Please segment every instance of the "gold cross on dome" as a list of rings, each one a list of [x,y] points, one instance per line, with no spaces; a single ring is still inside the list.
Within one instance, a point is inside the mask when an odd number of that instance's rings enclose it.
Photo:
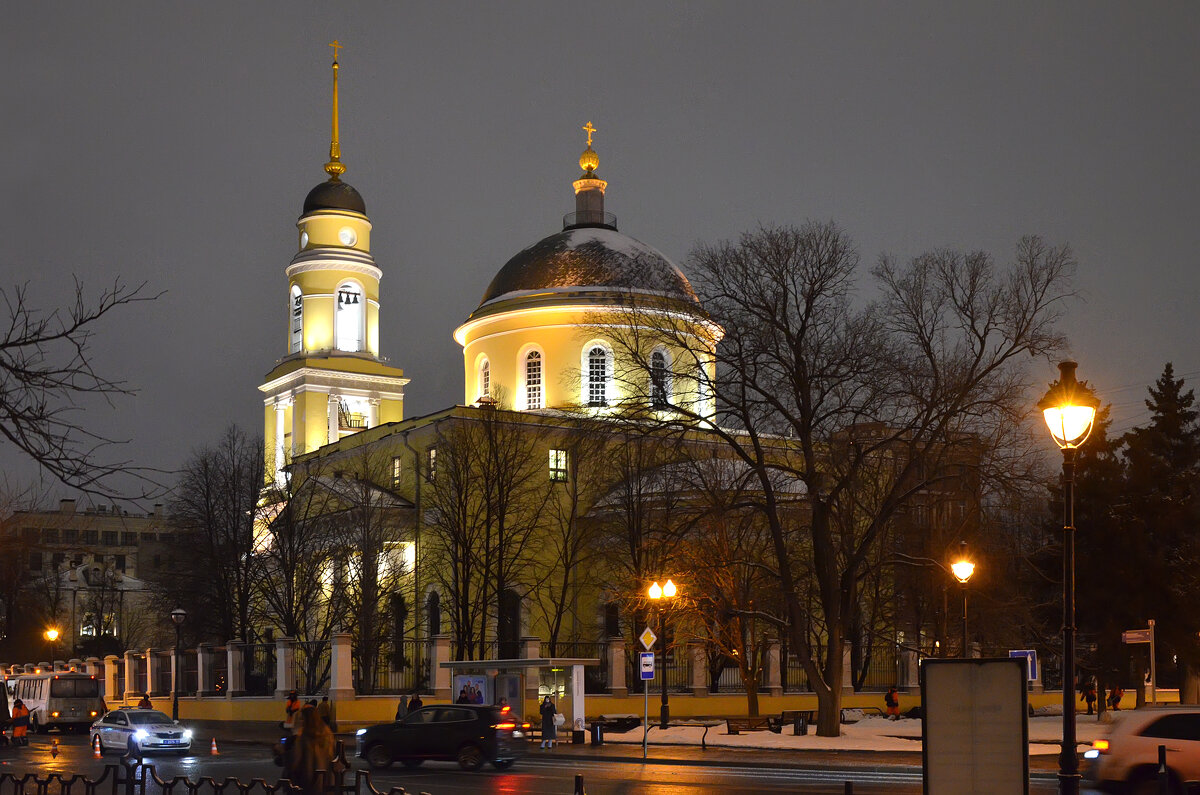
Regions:
[[[338,40],[334,40],[333,42],[327,45],[334,49],[334,61],[336,64],[338,57],[338,53],[339,49],[344,48],[344,45],[341,45]]]
[[[581,128],[587,132],[587,146],[591,148],[592,142],[592,134],[598,130],[594,127],[590,121],[586,125]]]

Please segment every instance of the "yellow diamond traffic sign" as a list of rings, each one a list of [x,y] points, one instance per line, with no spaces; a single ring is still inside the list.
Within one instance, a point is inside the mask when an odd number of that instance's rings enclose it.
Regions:
[[[639,635],[639,639],[645,649],[650,650],[652,649],[657,639],[657,635],[648,627]]]

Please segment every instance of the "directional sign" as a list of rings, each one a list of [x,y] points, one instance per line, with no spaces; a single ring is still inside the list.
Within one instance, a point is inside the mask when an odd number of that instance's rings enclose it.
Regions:
[[[648,627],[639,635],[639,639],[645,649],[650,650],[652,649],[657,639],[657,635]]]
[[[1151,629],[1147,628],[1143,629],[1126,630],[1122,634],[1122,642],[1126,644],[1147,643],[1151,643]]]
[[[1027,662],[1027,677],[1028,681],[1036,681],[1038,678],[1038,669],[1037,654],[1036,650],[1009,650],[1009,658],[1024,658]]]
[[[652,680],[655,676],[655,656],[653,652],[642,652],[640,655],[640,676],[641,680]]]

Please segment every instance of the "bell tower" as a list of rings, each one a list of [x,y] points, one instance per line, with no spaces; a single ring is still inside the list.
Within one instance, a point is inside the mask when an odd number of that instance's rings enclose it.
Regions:
[[[308,192],[297,224],[299,249],[288,266],[286,355],[278,361],[259,388],[264,396],[264,433],[267,480],[276,482],[291,458],[370,427],[403,419],[404,388],[408,381],[400,368],[389,365],[379,352],[380,283],[383,273],[370,254],[371,224],[360,192],[341,179],[345,171],[339,142],[338,49],[343,46],[334,41],[330,158],[323,168],[329,178]]]

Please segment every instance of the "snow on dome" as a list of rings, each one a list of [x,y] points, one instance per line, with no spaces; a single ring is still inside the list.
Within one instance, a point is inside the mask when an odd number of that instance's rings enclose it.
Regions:
[[[691,303],[699,302],[684,273],[656,249],[615,230],[599,227],[570,228],[545,238],[521,251],[506,263],[489,285],[480,303],[480,307],[502,298],[538,292],[573,290],[592,292],[606,290],[640,292],[679,299]]]

